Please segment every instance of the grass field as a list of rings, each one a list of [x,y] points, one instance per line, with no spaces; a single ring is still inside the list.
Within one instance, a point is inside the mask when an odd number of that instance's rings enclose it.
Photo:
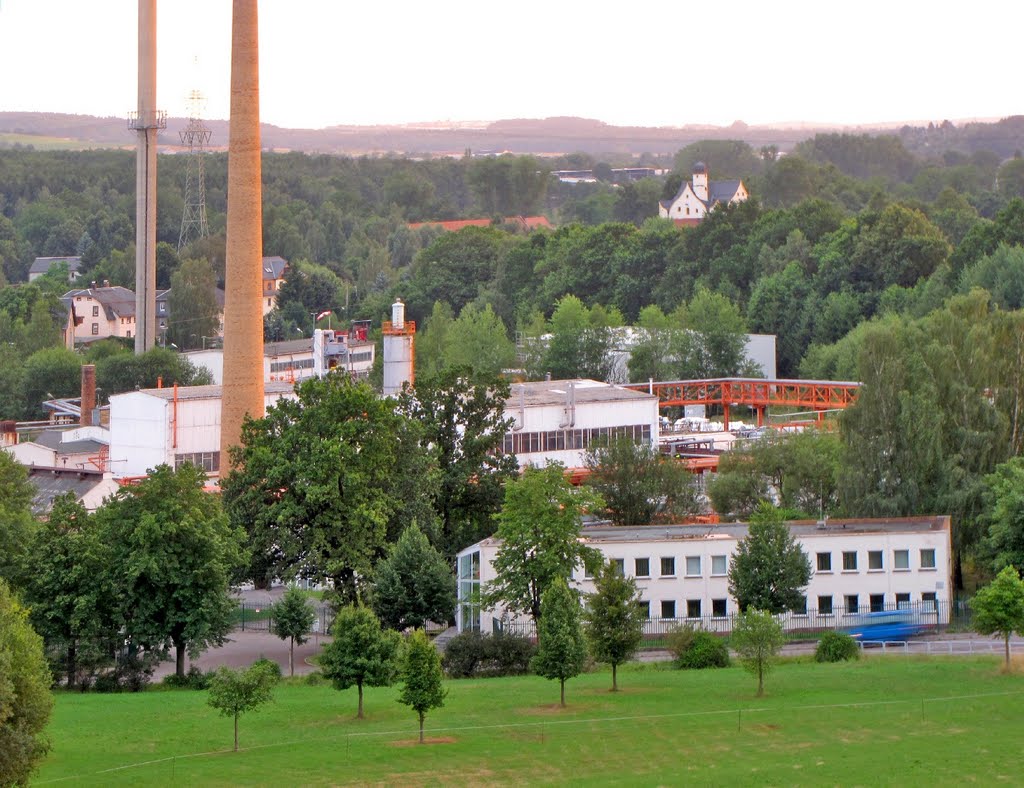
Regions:
[[[16,145],[31,146],[38,150],[80,150],[118,148],[126,148],[132,145],[130,139],[123,144],[107,142],[89,141],[78,139],[6,132],[0,132],[0,149]]]
[[[621,693],[609,694],[610,674],[600,670],[567,683],[568,709],[557,708],[558,685],[536,677],[451,681],[446,706],[427,716],[428,745],[416,745],[416,715],[395,702],[395,688],[366,690],[366,721],[354,721],[355,689],[339,692],[327,685],[284,684],[275,691],[275,702],[240,720],[241,752],[231,752],[231,721],[206,706],[204,693],[183,690],[120,695],[60,695],[49,731],[54,748],[33,784],[60,782],[91,785],[260,785],[569,783],[659,785],[880,785],[1020,784],[1024,770],[1024,676],[1002,674],[996,658],[965,659],[873,657],[851,665],[820,665],[806,661],[784,662],[769,676],[764,699],[754,697],[756,682],[739,668],[685,673],[649,664],[620,670]]]

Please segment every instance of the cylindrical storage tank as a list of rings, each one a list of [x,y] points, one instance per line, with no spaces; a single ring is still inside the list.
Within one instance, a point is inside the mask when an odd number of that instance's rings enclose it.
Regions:
[[[404,304],[400,299],[392,304],[392,328],[396,330],[400,330],[404,328]]]
[[[392,335],[386,334],[383,338],[383,395],[388,396],[398,393],[405,382],[413,382],[413,335]]]

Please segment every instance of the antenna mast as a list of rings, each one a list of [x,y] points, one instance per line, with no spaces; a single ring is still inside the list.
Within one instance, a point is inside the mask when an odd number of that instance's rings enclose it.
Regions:
[[[188,146],[188,153],[183,216],[177,246],[179,252],[191,242],[209,236],[209,230],[205,198],[205,173],[204,162],[205,148],[209,144],[212,133],[201,119],[202,111],[205,99],[199,91],[193,90],[188,97],[189,113],[189,122],[187,127],[179,132],[181,144]]]

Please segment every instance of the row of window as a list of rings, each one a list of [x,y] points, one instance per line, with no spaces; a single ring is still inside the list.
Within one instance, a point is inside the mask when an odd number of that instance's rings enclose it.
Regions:
[[[661,618],[672,619],[679,617],[698,619],[705,615],[702,599],[687,599],[677,608],[677,600],[657,600],[655,609]],[[842,597],[841,602],[842,607],[837,611],[832,595],[818,595],[816,614],[830,616],[840,612],[855,614],[861,612],[861,596],[857,594],[847,594]],[[726,617],[729,613],[728,598],[711,599],[710,616],[715,617]],[[922,612],[935,612],[937,601],[936,592],[922,592],[919,600]],[[867,596],[868,608],[871,612],[880,612],[886,609],[886,594],[871,594]],[[896,593],[894,596],[896,609],[910,609],[913,604],[912,595],[908,593]],[[650,618],[652,611],[652,601],[642,600],[640,605],[645,618]],[[804,596],[802,605],[791,612],[799,615],[809,615],[807,600]]]
[[[650,578],[652,565],[650,557],[633,558],[632,576],[639,578]],[[702,556],[685,556],[683,562],[686,577],[702,577]],[[675,556],[665,556],[659,558],[659,577],[677,577],[677,562]],[[711,576],[725,576],[728,572],[728,556],[724,555],[710,556]],[[613,558],[609,561],[615,565],[621,574],[626,575],[626,560],[622,558]],[[584,569],[583,579],[591,579],[593,575],[589,569]]]
[[[312,369],[314,365],[313,358],[303,359],[271,362],[269,370],[273,373],[291,370]]]
[[[540,432],[521,432],[505,433],[503,447],[504,452],[518,455],[528,453],[587,449],[593,444],[619,438],[628,438],[632,440],[650,442],[651,438],[651,424],[639,424],[615,427],[571,429]]]
[[[175,455],[175,468],[179,467],[185,463],[190,463],[204,470],[209,473],[219,472],[220,451],[214,451],[212,452],[183,453]]]
[[[884,550],[868,550],[867,555],[867,571],[881,571],[885,569]],[[898,571],[911,569],[910,554],[910,549],[893,550],[893,569]],[[936,569],[936,550],[931,548],[921,548],[919,552],[919,569]],[[858,551],[842,551],[842,572],[858,571]],[[821,573],[833,571],[832,552],[818,552],[816,555],[817,571]]]

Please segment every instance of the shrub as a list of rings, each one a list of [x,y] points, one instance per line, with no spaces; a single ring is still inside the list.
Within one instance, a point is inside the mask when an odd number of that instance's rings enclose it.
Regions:
[[[282,676],[282,670],[280,665],[275,661],[269,659],[264,656],[262,656],[254,662],[251,667],[262,666],[272,674],[276,679],[280,679]]]
[[[502,633],[493,635],[484,635],[478,632],[467,631],[455,636],[447,644],[442,662],[445,671],[450,677],[459,678],[474,676],[502,676],[521,675],[529,672],[529,664],[537,648],[529,639],[516,635]]]
[[[706,630],[695,629],[688,624],[677,628],[669,633],[667,644],[669,649],[675,657],[677,667],[684,669],[700,669],[716,667],[728,667],[730,663],[728,648],[723,640]]]
[[[215,674],[215,671],[205,672],[195,665],[192,665],[185,676],[179,678],[176,673],[166,676],[162,682],[165,686],[177,688],[196,690],[205,690],[209,688],[210,681]]]
[[[815,650],[815,661],[820,662],[837,662],[858,659],[860,654],[856,640],[848,634],[837,631],[830,631],[823,634]]]
[[[97,675],[93,684],[93,688],[96,692],[105,693],[115,693],[124,691],[139,692],[149,684],[159,659],[154,653],[143,653],[120,658],[114,668]]]

